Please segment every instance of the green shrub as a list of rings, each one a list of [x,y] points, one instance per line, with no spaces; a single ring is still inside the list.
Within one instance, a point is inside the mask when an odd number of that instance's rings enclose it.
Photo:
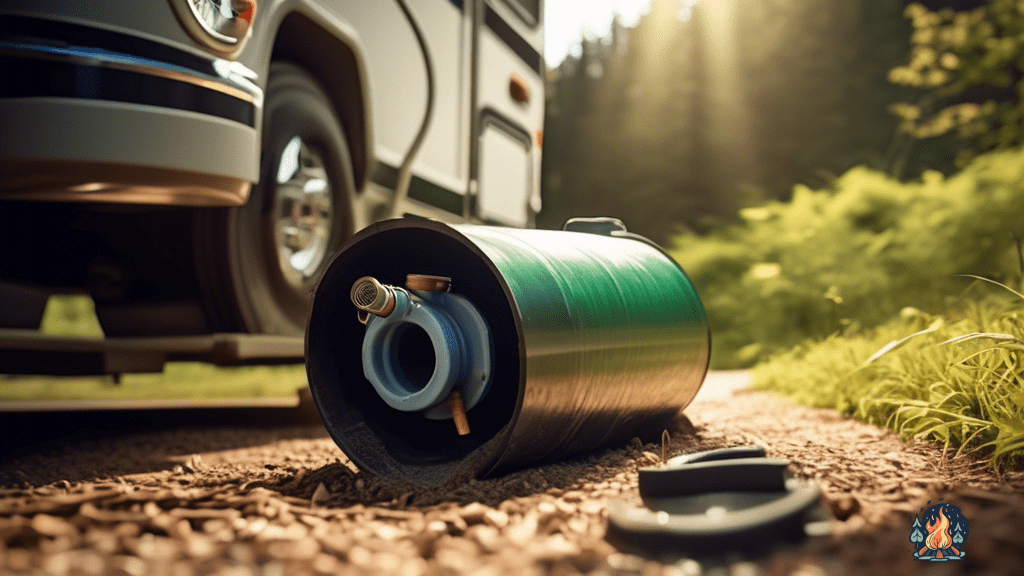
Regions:
[[[1017,151],[981,155],[962,171],[948,178],[929,171],[918,182],[900,183],[879,172],[860,167],[850,170],[824,190],[795,187],[791,200],[741,210],[742,221],[702,236],[689,233],[677,237],[671,252],[695,282],[708,311],[712,327],[714,368],[748,366],[768,355],[794,346],[806,340],[878,326],[908,305],[936,314],[946,307],[970,284],[956,274],[972,273],[1004,281],[1019,277],[1018,252],[1013,239],[1024,236],[1024,153]]]
[[[835,408],[846,414],[879,426],[888,426],[904,436],[939,442],[959,449],[979,450],[996,464],[1017,467],[1024,463],[1024,394],[1021,375],[1024,370],[1024,336],[1019,300],[1009,306],[988,300],[970,306],[956,315],[934,318],[915,309],[907,309],[895,319],[874,329],[847,336],[834,335],[819,341],[810,341],[771,358],[755,368],[755,386],[793,395],[797,400],[812,405]]]

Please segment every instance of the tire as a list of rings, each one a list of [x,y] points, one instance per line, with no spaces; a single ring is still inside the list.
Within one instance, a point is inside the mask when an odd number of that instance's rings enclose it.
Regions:
[[[274,61],[270,67],[263,114],[260,179],[245,205],[235,208],[199,211],[195,247],[204,308],[211,331],[303,335],[313,286],[335,252],[353,232],[352,205],[355,189],[350,157],[342,126],[326,93],[309,73],[294,64]]]

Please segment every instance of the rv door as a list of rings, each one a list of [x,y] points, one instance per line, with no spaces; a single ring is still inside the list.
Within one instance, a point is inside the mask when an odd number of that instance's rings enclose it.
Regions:
[[[540,207],[540,138],[543,121],[544,94],[543,29],[541,0],[467,0],[474,4],[473,129],[471,176],[472,215],[486,222],[520,227],[531,226]]]

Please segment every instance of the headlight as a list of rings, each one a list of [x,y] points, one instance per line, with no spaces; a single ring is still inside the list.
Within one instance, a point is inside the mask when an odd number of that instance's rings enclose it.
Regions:
[[[170,0],[179,19],[192,36],[205,46],[223,55],[233,55],[239,51],[250,33],[257,6],[256,0]]]

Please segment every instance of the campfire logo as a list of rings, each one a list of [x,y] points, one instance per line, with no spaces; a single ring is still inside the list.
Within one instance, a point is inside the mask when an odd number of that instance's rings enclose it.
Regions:
[[[914,546],[914,557],[920,560],[939,562],[962,559],[965,554],[963,546],[968,534],[968,523],[958,508],[952,504],[941,502],[930,507],[926,511],[922,508],[922,518],[915,515],[911,528],[910,541]]]

